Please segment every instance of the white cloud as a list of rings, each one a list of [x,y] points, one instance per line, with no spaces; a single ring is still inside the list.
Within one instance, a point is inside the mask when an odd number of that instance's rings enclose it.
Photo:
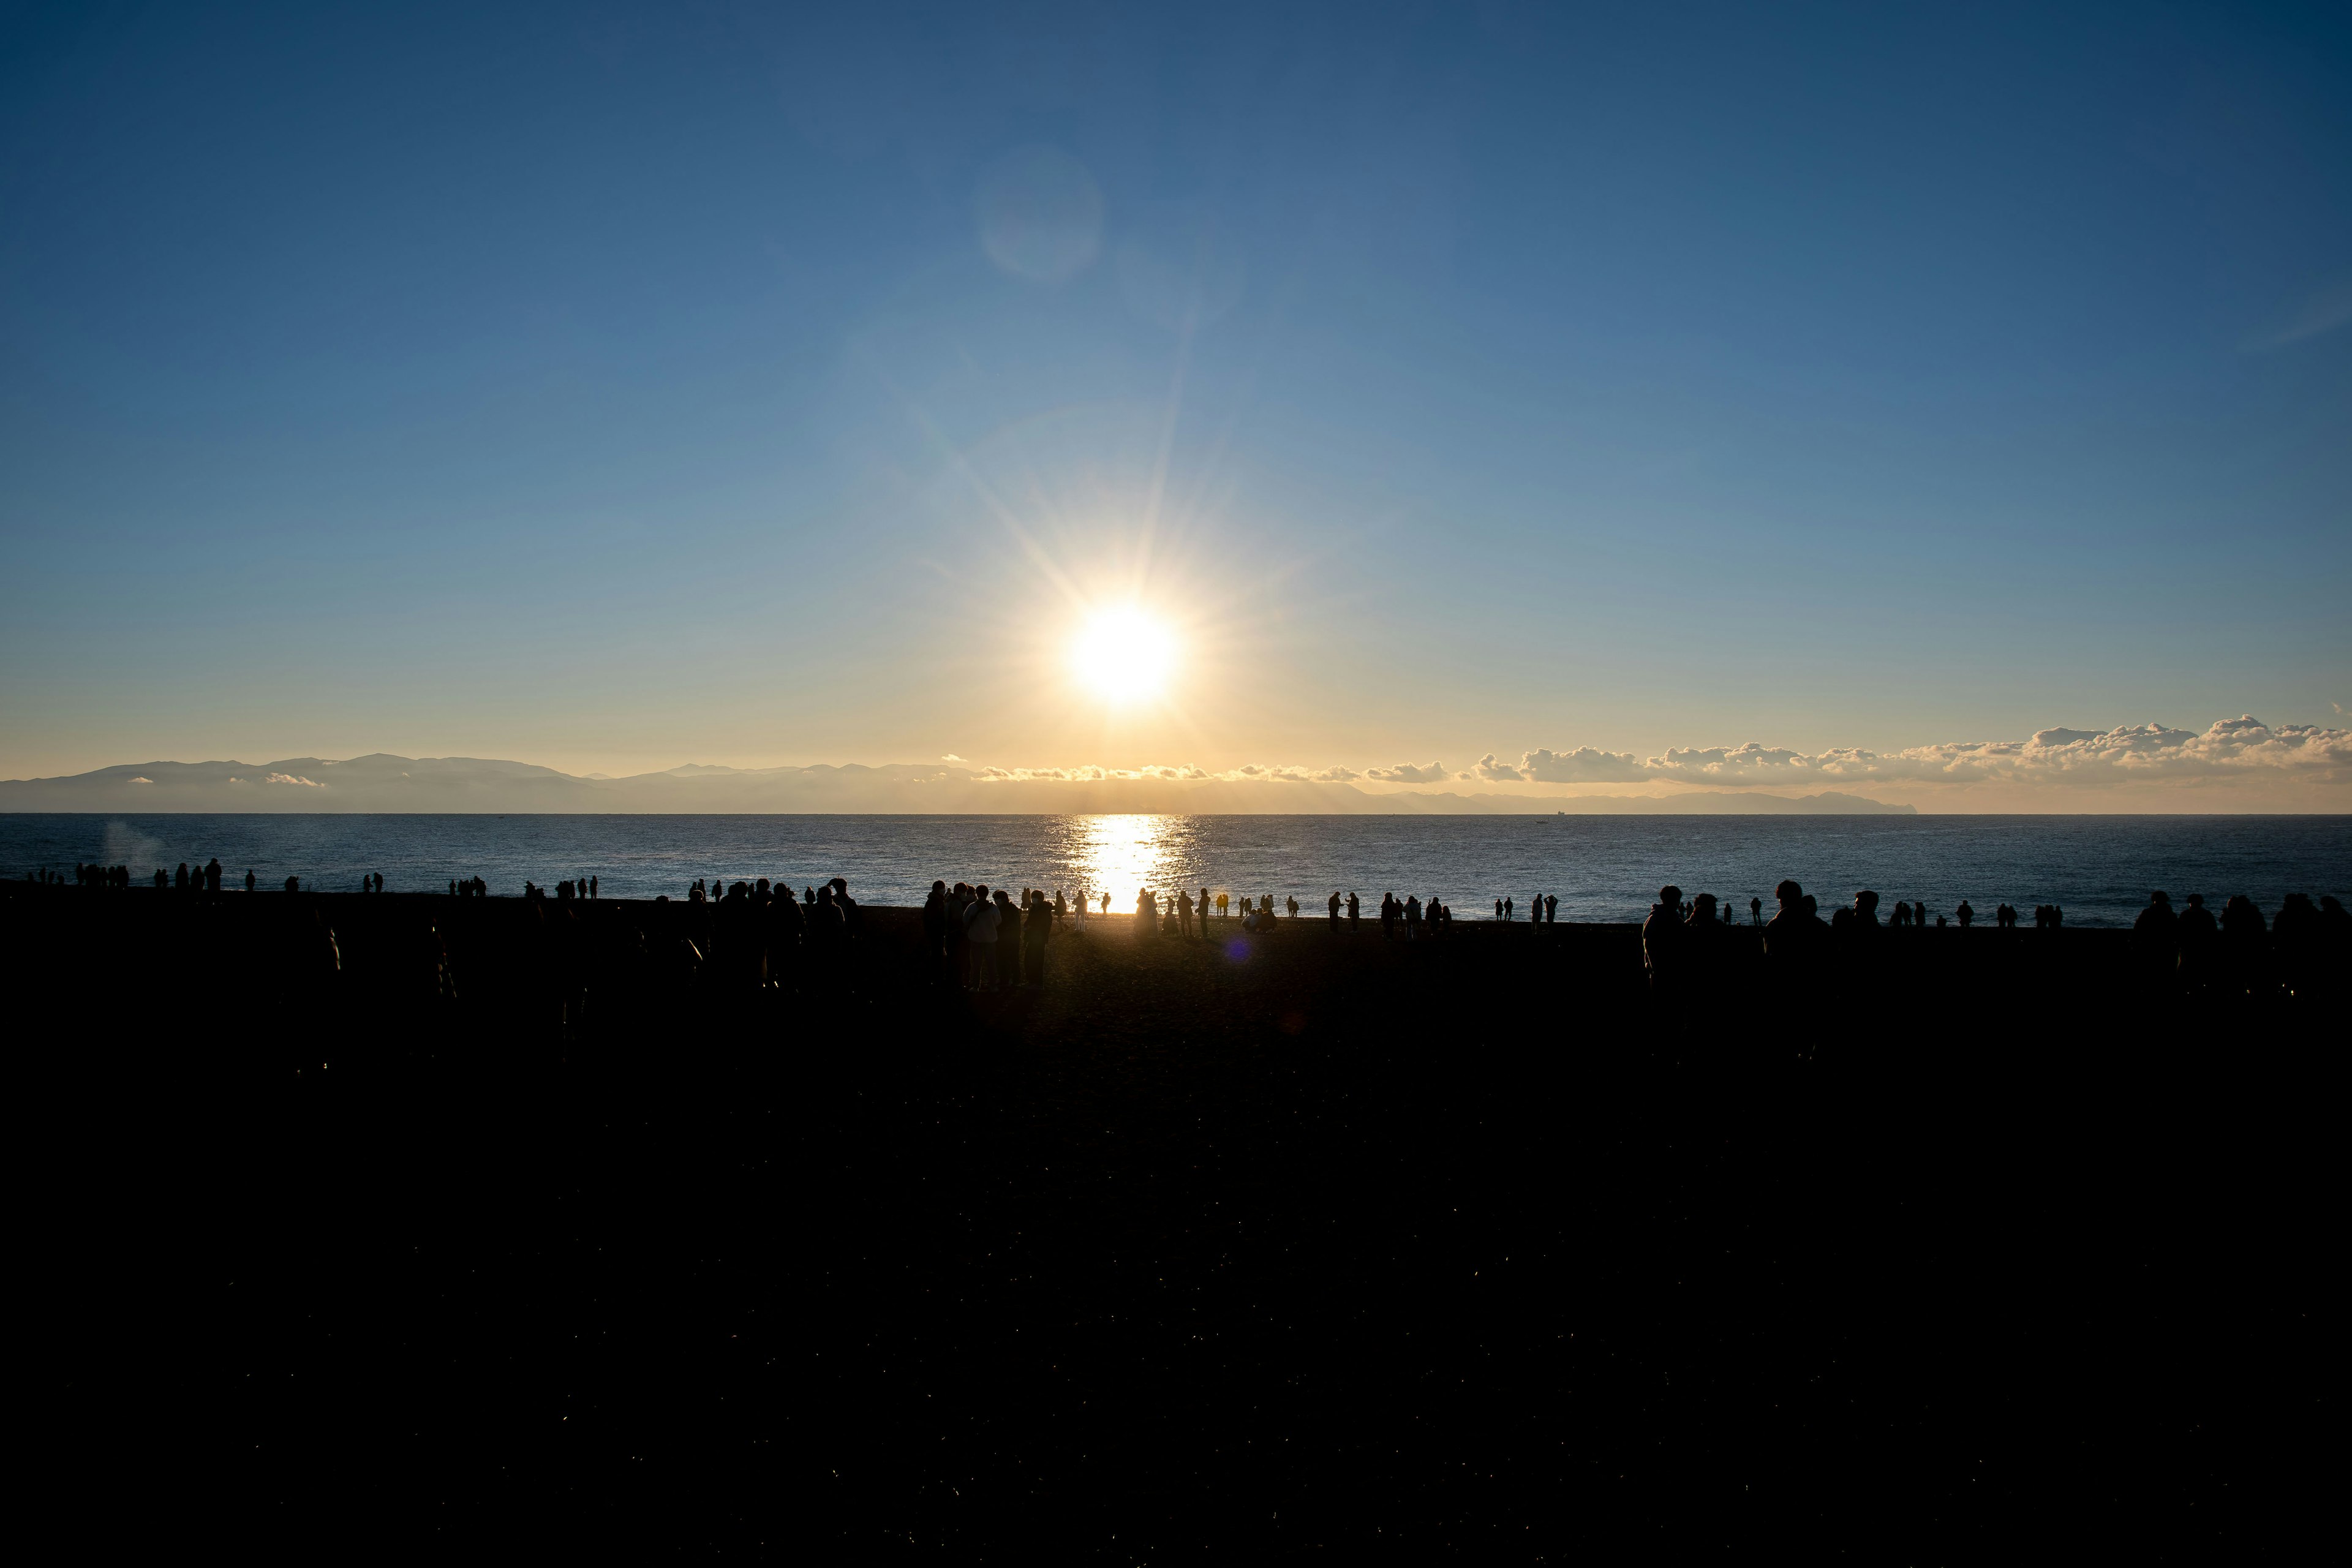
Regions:
[[[153,781],[144,776],[135,776],[127,782],[133,784],[152,784]]]
[[[320,783],[301,776],[272,772],[267,774],[264,783],[289,784],[319,788],[328,787]]]
[[[1528,779],[1547,783],[1594,783],[1639,781],[1648,777],[1642,764],[1632,753],[1615,753],[1587,746],[1563,752],[1544,749],[1525,752],[1518,766]]]
[[[2352,276],[2346,276],[2324,287],[2308,297],[2295,316],[2281,328],[2250,337],[2243,346],[2255,350],[2273,349],[2334,331],[2352,321]]]
[[[943,754],[940,760],[947,763],[962,763],[966,760],[953,753]]]
[[[2201,781],[2284,772],[2322,783],[2352,783],[2352,730],[2288,725],[2274,728],[2249,715],[2216,722],[2201,733],[2153,723],[2103,731],[2055,728],[2042,730],[2024,741],[1947,742],[1882,752],[1849,747],[1808,753],[1751,742],[1733,747],[1673,748],[1641,763],[1632,777],[1705,784],[1824,784],[1892,781],[1920,784],[2058,783],[2084,784],[2155,780]]]
[[[1647,759],[1591,747],[1528,750],[1513,764],[1489,752],[1469,769],[1452,774],[1439,763],[1370,768],[1252,763],[1213,773],[1195,766],[983,768],[971,776],[985,783],[1109,781],[1433,784],[1458,781],[1559,784],[1665,783],[1710,787],[1780,787],[1821,791],[1867,784],[1931,785],[2016,784],[2095,786],[2159,781],[2191,783],[2266,778],[2352,786],[2352,729],[2268,724],[2250,715],[2216,722],[2201,732],[2151,723],[2101,731],[2053,726],[2022,740],[1945,742],[1880,752],[1854,747],[1810,752],[1751,742],[1737,745],[1672,747]],[[272,782],[310,782],[272,774]]]

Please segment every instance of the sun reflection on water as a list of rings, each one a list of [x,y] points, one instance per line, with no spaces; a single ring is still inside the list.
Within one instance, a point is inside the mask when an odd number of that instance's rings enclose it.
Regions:
[[[1132,910],[1139,890],[1148,887],[1161,895],[1168,894],[1192,873],[1189,825],[1183,817],[1154,815],[1093,816],[1073,821],[1070,858],[1084,878],[1088,895],[1098,902],[1101,893],[1109,892],[1113,910]]]

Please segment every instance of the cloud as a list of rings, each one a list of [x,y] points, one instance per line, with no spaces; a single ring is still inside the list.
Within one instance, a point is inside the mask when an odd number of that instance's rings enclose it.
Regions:
[[[2307,299],[2294,318],[2281,329],[2250,337],[2242,345],[2250,350],[2269,350],[2329,332],[2352,321],[2352,275],[2347,275],[2320,289]]]
[[[2352,786],[2352,729],[2271,724],[2243,714],[2193,731],[2154,723],[2102,730],[2051,726],[2023,740],[1942,742],[1883,752],[1858,748],[1833,748],[1813,752],[1758,742],[1670,748],[1648,758],[1587,746],[1528,751],[1514,764],[1489,752],[1469,769],[1450,773],[1440,762],[1367,769],[1255,763],[1213,773],[1196,766],[983,768],[971,775],[982,783],[1122,781],[1425,784],[1453,781],[1556,784],[1668,784],[1705,787],[1777,787],[1818,792],[1866,784],[1931,785],[2021,784],[2089,787],[2150,782],[2201,783],[2263,778]],[[272,774],[272,782],[310,783]]]
[[[134,776],[127,782],[133,784],[152,784],[153,781],[144,776]]]
[[[319,782],[297,775],[273,772],[267,774],[264,783],[289,784],[318,788],[328,787]]]
[[[2201,733],[2155,723],[2098,731],[2051,727],[2021,742],[1971,742],[1932,744],[1882,753],[1862,749],[1833,749],[1812,754],[1751,742],[1736,747],[1674,748],[1642,763],[1642,777],[1704,784],[1799,784],[1815,786],[1831,782],[1901,782],[1924,784],[2040,783],[2090,784],[2162,780],[2195,782],[2284,773],[2321,783],[2352,783],[2352,731],[2287,724],[2274,728],[2249,715],[2216,722]]]
[[[964,758],[953,753],[948,753],[940,758],[942,762],[954,763],[965,762]]]
[[[1341,767],[1314,768],[1292,765],[1249,764],[1214,775],[1219,779],[1234,782],[1259,781],[1298,783],[1349,783],[1364,776],[1356,771]]]
[[[1564,752],[1545,749],[1524,752],[1519,766],[1526,778],[1545,783],[1594,783],[1642,781],[1649,776],[1643,765],[1632,753],[1616,753],[1586,746]]]

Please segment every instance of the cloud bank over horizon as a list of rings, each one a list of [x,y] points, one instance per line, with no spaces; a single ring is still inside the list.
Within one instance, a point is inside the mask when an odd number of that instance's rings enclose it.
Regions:
[[[1886,752],[1840,747],[1811,753],[1756,742],[1669,749],[1649,758],[1588,746],[1526,751],[1512,763],[1491,752],[1457,772],[1436,761],[1364,769],[1255,763],[1215,772],[1187,764],[1137,767],[983,768],[972,775],[981,782],[1146,780],[1423,784],[1449,783],[1579,785],[1643,784],[1693,787],[1805,788],[1865,784],[1960,787],[1978,785],[2053,786],[2071,790],[2170,783],[2194,784],[2252,779],[2286,779],[2318,786],[2352,786],[2352,729],[2268,724],[2250,714],[2217,721],[2200,732],[2153,722],[2099,731],[2052,727],[2021,740],[1940,742]]]
[[[1669,748],[1648,757],[1589,746],[1527,750],[1513,763],[1490,751],[1468,767],[1452,770],[1441,761],[1360,768],[1257,762],[1217,770],[1189,763],[1045,767],[979,765],[957,757],[940,763],[748,767],[692,763],[625,779],[571,774],[530,764],[457,758],[419,760],[552,782],[819,778],[835,795],[869,778],[878,802],[899,788],[939,785],[983,804],[1001,793],[1007,806],[1032,800],[1139,798],[1256,801],[1260,809],[1334,810],[1336,801],[1569,800],[1609,785],[1644,786],[1634,798],[1665,799],[1737,790],[1755,798],[1881,797],[1954,810],[2112,809],[2127,804],[2168,809],[2352,810],[2352,728],[2270,724],[2244,714],[2195,731],[2150,723],[2096,731],[2053,726],[2020,741],[1948,742],[1883,752],[1853,747],[1810,752],[1758,743]],[[345,760],[284,759],[262,768],[242,763],[138,763],[59,779],[9,782],[9,795],[30,805],[44,787],[110,784],[163,795],[156,775],[219,772],[209,785],[239,796],[335,795],[342,781],[374,791],[410,774],[385,767],[409,760],[382,755]],[[1427,793],[1430,785],[1482,785],[1465,795]]]

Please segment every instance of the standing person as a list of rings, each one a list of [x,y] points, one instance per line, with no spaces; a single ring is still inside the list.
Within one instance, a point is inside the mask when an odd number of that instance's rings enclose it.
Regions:
[[[1013,990],[1019,985],[1022,937],[1022,911],[1013,905],[1009,890],[1000,887],[993,893],[997,920],[997,942],[994,952],[996,984],[1000,990]]]
[[[1208,935],[1207,923],[1211,903],[1211,889],[1205,885],[1201,888],[1198,902],[1196,907],[1201,936],[1205,939]]]
[[[1029,986],[1043,986],[1046,949],[1051,939],[1055,912],[1041,891],[1035,894],[1022,927],[1023,982]]]
[[[921,910],[921,926],[926,954],[935,963],[943,962],[946,954],[949,893],[943,879],[935,879]]]
[[[967,984],[971,989],[983,991],[994,989],[996,968],[994,954],[999,936],[999,917],[984,883],[975,887],[973,900],[964,913],[964,931],[969,966]]]
[[[1189,938],[1192,933],[1193,904],[1189,889],[1180,889],[1176,906],[1178,930],[1180,934]]]
[[[1417,895],[1409,895],[1403,906],[1403,921],[1407,942],[1416,940],[1419,935],[1423,918],[1423,907]]]
[[[1360,900],[1357,893],[1350,890],[1346,900],[1348,921],[1352,934],[1360,925]]]
[[[1106,891],[1099,896],[1099,906],[1101,914],[1107,917],[1110,896],[1109,892]]]
[[[1547,895],[1545,899],[1545,924],[1556,924],[1558,899],[1556,895]]]
[[[1221,921],[1229,917],[1229,894],[1220,893],[1216,897],[1216,902],[1219,917]]]
[[[1078,890],[1074,905],[1076,934],[1084,934],[1087,924],[1089,901],[1082,888]]]
[[[1342,901],[1340,894],[1336,890],[1331,893],[1328,901],[1328,930],[1336,933],[1338,929]]]
[[[1678,1000],[1689,937],[1681,910],[1681,890],[1675,885],[1661,887],[1657,899],[1641,927],[1644,963],[1653,998],[1664,1004]]]

